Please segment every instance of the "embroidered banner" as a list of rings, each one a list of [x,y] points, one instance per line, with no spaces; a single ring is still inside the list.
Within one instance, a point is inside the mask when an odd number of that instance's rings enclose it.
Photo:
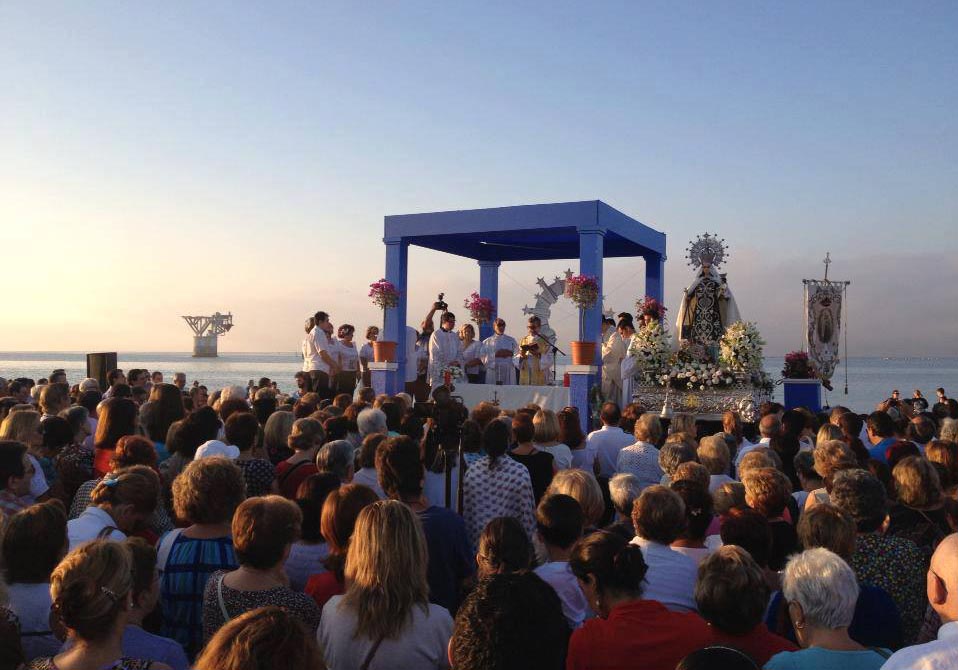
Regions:
[[[813,280],[806,280],[806,307],[807,321],[806,342],[810,360],[815,363],[823,380],[830,380],[839,361],[839,342],[841,326],[841,312],[843,293],[843,283]]]

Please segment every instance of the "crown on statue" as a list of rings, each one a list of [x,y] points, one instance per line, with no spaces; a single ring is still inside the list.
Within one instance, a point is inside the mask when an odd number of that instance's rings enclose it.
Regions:
[[[705,234],[697,236],[696,240],[692,241],[687,250],[688,265],[695,268],[701,267],[702,265],[719,266],[728,256],[725,246],[725,240],[720,238],[716,235],[705,233]]]

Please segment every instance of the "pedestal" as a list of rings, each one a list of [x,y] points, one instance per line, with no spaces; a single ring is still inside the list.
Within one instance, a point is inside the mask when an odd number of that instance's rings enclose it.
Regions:
[[[588,433],[591,429],[591,417],[590,394],[592,388],[600,383],[598,366],[586,365],[568,365],[565,373],[569,375],[569,395],[570,405],[577,408],[581,427],[584,433]]]
[[[786,411],[799,407],[804,407],[815,413],[820,412],[822,408],[822,388],[820,379],[785,379],[783,383],[784,387],[784,403]]]
[[[398,387],[398,363],[394,362],[370,362],[368,366],[370,370],[372,387],[377,395],[384,394],[393,395],[403,390]]]

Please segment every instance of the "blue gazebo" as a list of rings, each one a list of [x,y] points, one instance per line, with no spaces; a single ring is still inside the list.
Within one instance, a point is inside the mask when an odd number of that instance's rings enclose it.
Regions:
[[[479,293],[498,304],[498,269],[503,261],[549,260],[579,258],[579,273],[598,276],[601,294],[604,257],[643,257],[646,265],[646,294],[662,301],[664,262],[666,258],[666,236],[600,201],[588,201],[386,216],[384,230],[386,250],[385,277],[399,288],[401,295],[398,306],[386,310],[383,339],[397,342],[398,361],[394,369],[385,370],[385,392],[400,392],[404,378],[407,305],[407,280],[408,246],[414,245],[476,260],[479,267]],[[579,340],[600,342],[601,300],[585,317]],[[584,385],[586,396],[589,386],[597,382],[600,372],[596,370],[580,371],[577,387]],[[491,326],[484,326],[480,338],[491,336]],[[572,389],[573,403],[578,394]],[[584,418],[589,412],[579,412]]]

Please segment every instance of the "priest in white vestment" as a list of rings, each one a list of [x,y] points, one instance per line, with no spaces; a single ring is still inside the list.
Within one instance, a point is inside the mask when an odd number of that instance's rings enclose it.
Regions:
[[[544,385],[551,381],[551,370],[553,362],[552,345],[540,335],[541,321],[536,315],[528,317],[528,333],[519,344],[519,351],[514,359],[519,371],[519,385]]]
[[[432,333],[428,346],[429,359],[427,380],[431,387],[435,388],[445,383],[443,370],[448,367],[462,367],[462,354],[461,341],[455,329],[455,315],[450,312],[444,312],[440,321],[440,328]],[[464,371],[461,377],[453,381],[457,384],[468,384]]]
[[[610,326],[603,334],[602,353],[602,393],[605,398],[617,403],[622,391],[623,381],[621,370],[622,361],[626,356],[626,343],[620,335],[614,326]]]
[[[505,334],[506,322],[500,318],[496,318],[493,323],[494,334],[483,341],[481,357],[486,368],[485,383],[512,385],[516,383],[516,370],[514,358],[518,352],[518,343],[512,336]]]

